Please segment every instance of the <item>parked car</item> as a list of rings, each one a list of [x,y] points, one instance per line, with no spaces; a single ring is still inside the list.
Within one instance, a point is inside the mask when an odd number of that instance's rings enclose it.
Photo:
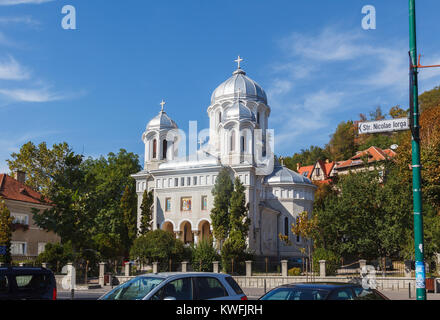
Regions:
[[[243,291],[237,283],[231,276],[224,274],[197,272],[199,273],[162,273],[142,275],[134,278],[127,282],[120,285],[104,295],[98,300],[248,300]]]
[[[0,268],[0,300],[56,300],[57,294],[57,290],[55,278],[53,272],[47,269],[43,268],[15,267],[10,267],[4,268]]]
[[[375,289],[365,289],[360,285],[356,284],[338,283],[299,283],[297,284],[290,284],[281,286],[274,289],[262,296],[259,300],[390,300]]]

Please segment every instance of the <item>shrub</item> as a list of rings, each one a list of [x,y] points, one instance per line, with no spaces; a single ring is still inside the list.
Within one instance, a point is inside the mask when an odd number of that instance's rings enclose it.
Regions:
[[[173,234],[162,230],[156,229],[158,230],[151,231],[135,240],[130,251],[130,255],[131,259],[138,260],[143,264],[146,264],[152,262],[159,262],[161,268],[168,268],[169,260],[180,261],[185,257],[185,250],[183,242],[177,239],[175,239]]]
[[[316,248],[313,253],[313,267],[315,271],[319,272],[320,268],[320,264],[319,261],[322,260],[326,260],[326,275],[335,275],[340,263],[341,257],[335,253],[329,250],[327,250],[323,248]]]
[[[300,276],[301,274],[301,269],[296,267],[294,267],[288,270],[288,276]]]
[[[70,242],[64,244],[54,243],[47,243],[43,252],[39,254],[35,261],[38,264],[44,263],[48,263],[51,269],[56,272],[60,272],[62,267],[75,260],[75,257],[72,246]]]
[[[207,240],[203,239],[203,240],[199,241],[195,247],[193,251],[192,264],[193,270],[197,270],[201,271],[206,272],[212,271],[213,261],[219,261],[220,257],[217,252],[212,243],[212,239]]]

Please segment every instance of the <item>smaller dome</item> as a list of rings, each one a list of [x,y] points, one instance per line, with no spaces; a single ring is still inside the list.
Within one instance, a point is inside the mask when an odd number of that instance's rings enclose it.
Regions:
[[[283,166],[276,162],[273,172],[265,178],[264,183],[271,184],[289,183],[298,184],[307,184],[312,185],[311,180],[306,177],[299,174]]]
[[[176,123],[167,115],[165,111],[162,110],[162,111],[148,123],[146,129],[149,130],[153,130],[172,129],[177,129],[178,127]]]
[[[255,117],[251,110],[246,106],[240,100],[236,100],[231,106],[226,109],[225,113],[225,117],[226,121],[231,120],[246,120],[255,121]]]

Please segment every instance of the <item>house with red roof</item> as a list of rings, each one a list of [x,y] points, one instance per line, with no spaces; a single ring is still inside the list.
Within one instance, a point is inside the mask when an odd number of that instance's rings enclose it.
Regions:
[[[356,155],[347,160],[339,162],[338,163],[335,169],[338,175],[342,175],[350,173],[351,171],[354,172],[360,171],[368,169],[373,170],[375,166],[382,161],[388,160],[393,158],[397,155],[393,150],[389,149],[383,149],[373,146],[366,150],[357,152]]]
[[[318,160],[314,165],[306,166],[297,165],[297,172],[315,182],[322,183],[330,183],[334,177],[341,175],[347,174],[351,171],[359,171],[367,169],[372,170],[379,162],[391,159],[397,155],[392,149],[383,149],[373,146],[366,150],[357,152],[356,155],[347,160],[334,162]],[[367,167],[365,164],[365,159],[367,162]]]
[[[328,160],[325,161],[319,160],[313,165],[309,166],[302,166],[298,163],[297,168],[298,173],[308,178],[313,181],[321,183],[329,183],[336,174],[335,173],[336,162],[331,162]]]
[[[13,229],[11,247],[11,253],[13,260],[18,261],[31,260],[38,256],[39,253],[43,252],[47,243],[60,243],[60,237],[52,232],[48,232],[38,227],[34,222],[32,210],[34,208],[43,211],[50,208],[50,205],[42,200],[42,195],[26,185],[25,184],[25,174],[22,172],[17,172],[14,178],[6,174],[0,174],[0,199],[4,200],[6,205],[10,211],[13,218]]]

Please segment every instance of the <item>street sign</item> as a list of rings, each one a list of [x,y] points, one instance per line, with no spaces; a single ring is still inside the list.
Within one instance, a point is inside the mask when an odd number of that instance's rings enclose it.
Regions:
[[[410,126],[409,119],[407,118],[398,118],[400,119],[383,120],[379,121],[361,122],[358,126],[358,130],[359,134],[365,134],[378,133],[389,132],[409,130]]]
[[[6,255],[7,249],[7,247],[5,246],[0,246],[0,255]]]

